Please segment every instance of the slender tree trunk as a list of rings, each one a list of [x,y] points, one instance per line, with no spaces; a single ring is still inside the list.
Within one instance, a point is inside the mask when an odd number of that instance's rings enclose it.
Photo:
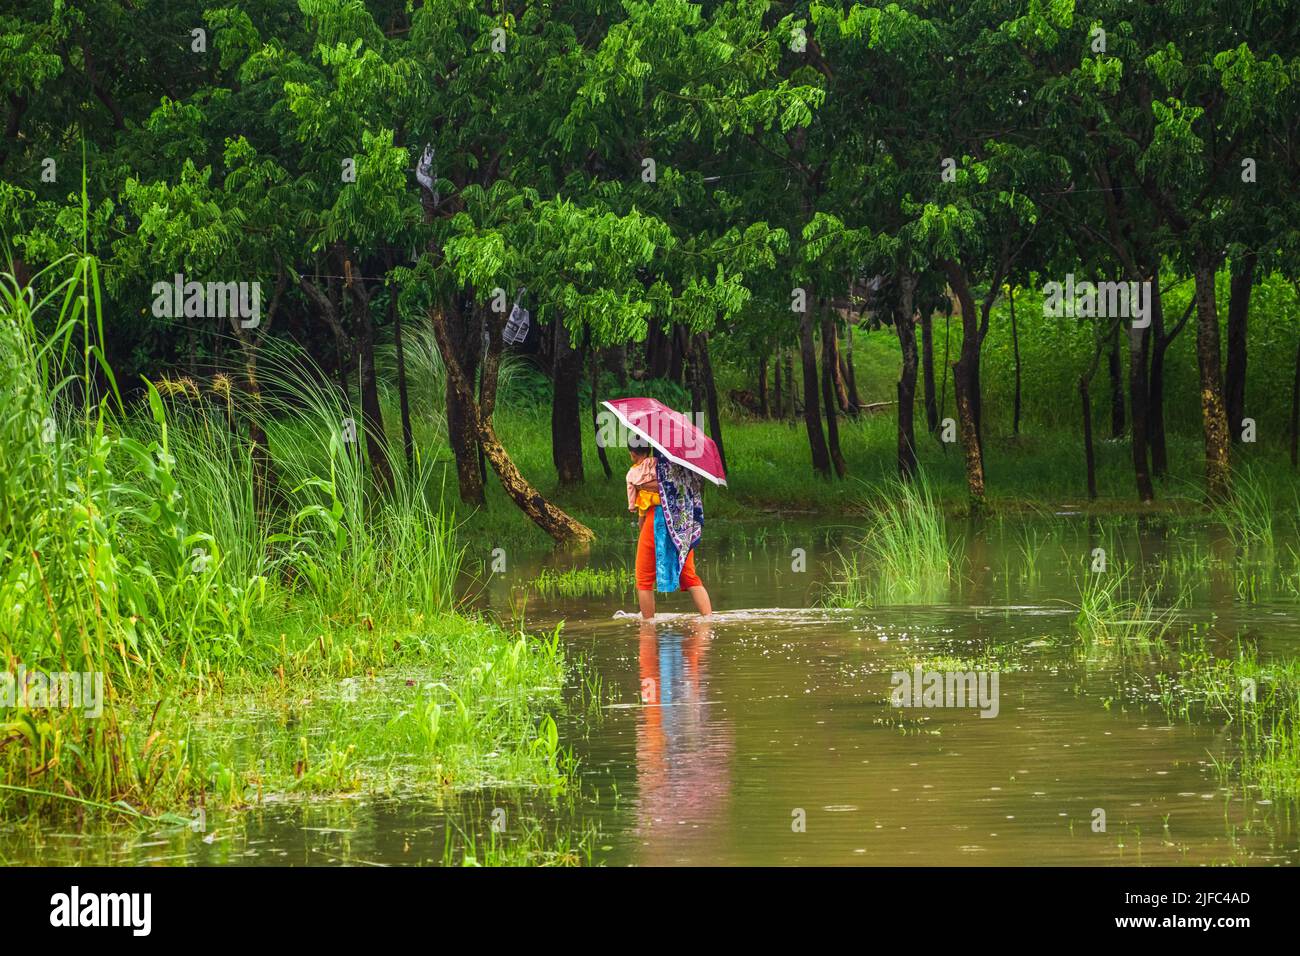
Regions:
[[[459,395],[470,416],[486,456],[507,494],[524,513],[555,540],[562,543],[589,541],[595,537],[590,529],[544,499],[521,474],[496,436],[492,421],[495,399],[497,370],[499,366],[500,322],[493,319],[492,344],[484,369],[483,407],[475,399],[471,384],[460,365],[450,338],[448,324],[440,309],[430,313],[434,333],[445,359],[449,386]]]
[[[978,371],[980,346],[979,325],[976,307],[964,269],[956,262],[950,260],[944,264],[950,283],[960,302],[963,333],[963,340],[958,360],[953,367],[954,387],[958,419],[965,454],[968,489],[974,510],[982,509],[985,501],[985,477],[978,421]]]
[[[357,346],[361,400],[367,451],[375,483],[387,493],[394,489],[394,477],[388,456],[386,435],[378,391],[374,351],[374,328],[369,294],[364,287],[364,280],[355,279],[351,287],[353,304],[356,316]]]
[[[455,388],[450,376],[445,376],[445,404],[449,444],[456,462],[459,495],[463,503],[482,507],[485,503],[484,483],[479,465],[479,444],[477,427],[470,407],[461,391]],[[454,303],[446,320],[447,346],[453,350],[450,355],[443,352],[444,366],[449,367],[454,359],[470,384],[477,377],[482,336],[477,335],[472,304],[459,302],[459,296],[453,294]]]
[[[1298,343],[1295,357],[1293,379],[1290,424],[1290,460],[1294,470],[1300,464],[1300,410],[1300,343]]]
[[[686,339],[686,329],[682,326],[675,324],[670,327],[669,333],[670,353],[668,372],[668,378],[679,385],[683,383],[683,375],[686,364],[686,353],[688,346]]]
[[[1164,417],[1164,358],[1169,344],[1164,330],[1163,305],[1159,274],[1156,270],[1151,281],[1150,374],[1148,385],[1148,439],[1150,447],[1152,477],[1157,478],[1167,475],[1167,448]]]
[[[784,355],[786,387],[789,400],[790,416],[792,422],[797,421],[797,393],[795,384],[794,363],[794,352],[793,348],[787,348]]]
[[[933,434],[939,426],[939,415],[936,396],[933,346],[932,317],[926,308],[920,312],[922,370],[925,411],[928,431]]]
[[[700,376],[703,383],[705,400],[707,407],[710,434],[717,446],[724,470],[727,468],[718,398],[709,349],[709,341],[707,333],[700,333],[696,345],[696,353],[700,359]]]
[[[837,368],[835,323],[832,310],[828,305],[823,311],[821,323],[822,353],[822,396],[826,411],[828,448],[836,474],[840,478],[846,477],[847,471],[839,443],[835,387],[835,372]]]
[[[647,375],[653,379],[662,379],[668,376],[672,348],[669,339],[669,334],[656,322],[651,322],[648,332],[646,347],[646,367]]]
[[[599,396],[600,350],[589,344],[590,360],[590,405],[594,432],[593,434],[599,460],[606,478],[612,477],[612,471],[604,445],[601,440],[601,431],[599,421]],[[588,341],[590,344],[590,331],[588,331]]]
[[[581,484],[584,480],[580,415],[579,384],[583,367],[582,351],[571,347],[569,333],[561,316],[554,319],[553,397],[551,427],[553,462],[561,485]]]
[[[914,296],[916,284],[912,276],[904,275],[900,277],[900,308],[895,317],[894,326],[900,343],[901,359],[900,375],[897,385],[897,462],[900,479],[910,482],[917,469],[914,427],[914,415],[917,369],[917,347],[914,320]]]
[[[1138,497],[1144,504],[1154,500],[1154,491],[1148,460],[1148,401],[1149,387],[1147,379],[1147,345],[1151,328],[1134,328],[1130,322],[1128,334],[1130,355],[1129,374],[1129,386],[1132,424],[1131,447]]]
[[[847,387],[843,367],[843,362],[839,347],[839,340],[833,310],[830,311],[832,337],[828,345],[824,343],[823,350],[827,352],[832,360],[829,366],[831,372],[835,395],[841,411],[847,415],[850,410],[850,405]]]
[[[856,382],[856,373],[853,355],[854,324],[851,320],[847,325],[844,338],[844,347],[841,351],[841,365],[848,390],[849,414],[856,418],[861,412],[861,401]]]
[[[698,424],[701,420],[701,413],[704,406],[702,377],[700,368],[699,341],[697,336],[691,335],[688,340],[685,350],[686,361],[685,370],[692,405],[691,410],[692,422]]]
[[[1120,358],[1118,326],[1112,333],[1108,351],[1108,369],[1111,403],[1111,435],[1114,440],[1122,437],[1125,429],[1125,409],[1123,393],[1122,363]]]
[[[774,376],[774,402],[775,416],[778,420],[783,416],[784,410],[783,379],[782,369],[783,357],[782,352],[779,348],[775,353],[773,362]]]
[[[1230,470],[1228,424],[1224,402],[1221,372],[1220,336],[1215,291],[1215,262],[1208,256],[1203,256],[1195,265],[1197,325],[1196,343],[1201,392],[1201,401],[1205,449],[1207,493],[1212,501],[1225,500],[1230,492]]]
[[[1227,349],[1225,383],[1226,412],[1230,438],[1235,443],[1240,443],[1245,413],[1245,394],[1247,371],[1247,322],[1257,260],[1256,253],[1249,253],[1232,262],[1227,322]]]
[[[404,454],[409,475],[414,473],[414,444],[411,420],[402,331],[402,323],[397,301],[397,290],[392,286],[389,298],[389,314],[394,330],[394,341],[397,371],[397,379]]]
[[[1014,368],[1013,428],[1013,435],[1020,435],[1020,425],[1022,405],[1022,395],[1021,382],[1022,376],[1017,323],[1014,300],[1014,285],[1010,285],[1009,292],[1010,325],[1012,336]]]
[[[1078,383],[1083,421],[1083,435],[1085,455],[1086,478],[1089,500],[1097,499],[1091,401],[1089,390],[1089,377],[1081,376]]]
[[[812,314],[806,310],[801,316],[800,333],[800,344],[803,380],[804,420],[808,435],[814,471],[820,476],[830,477],[831,460],[822,429],[821,418],[817,393],[818,382],[817,365],[813,334]]]
[[[758,374],[758,395],[760,418],[768,419],[770,413],[769,404],[768,369],[768,356],[760,356]]]

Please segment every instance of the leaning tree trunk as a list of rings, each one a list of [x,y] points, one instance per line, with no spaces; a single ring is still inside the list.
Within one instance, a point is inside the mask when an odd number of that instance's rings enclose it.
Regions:
[[[835,323],[832,311],[828,305],[823,312],[821,323],[822,353],[822,397],[826,412],[828,448],[836,474],[839,478],[843,478],[848,474],[839,443],[836,401],[835,372],[837,368]]]
[[[917,345],[913,319],[915,282],[906,275],[900,279],[901,304],[894,321],[895,330],[900,343],[901,361],[900,374],[897,386],[897,462],[900,479],[910,481],[915,474],[917,466],[914,427],[914,413],[917,371]]]
[[[1224,501],[1230,493],[1230,472],[1228,422],[1224,403],[1221,370],[1220,338],[1215,289],[1215,264],[1209,256],[1202,256],[1195,268],[1197,327],[1196,345],[1201,392],[1201,401],[1205,451],[1207,494],[1212,501]]]
[[[1249,253],[1232,263],[1227,322],[1227,350],[1225,380],[1225,404],[1230,437],[1233,442],[1240,442],[1245,414],[1245,394],[1247,371],[1247,322],[1257,260],[1256,253]]]
[[[822,428],[820,411],[817,393],[818,380],[816,354],[814,349],[812,317],[808,310],[801,314],[800,331],[800,345],[803,379],[804,419],[809,441],[813,468],[819,476],[830,477],[831,462]]]
[[[582,372],[583,358],[580,350],[571,347],[569,332],[562,318],[556,317],[554,326],[555,346],[552,366],[553,394],[551,425],[552,451],[553,462],[561,485],[581,484],[584,479],[582,456],[582,430],[580,420],[579,384]]]
[[[975,510],[981,509],[985,501],[985,476],[978,422],[979,406],[978,396],[979,382],[978,374],[980,341],[978,317],[975,304],[964,269],[954,261],[950,260],[944,264],[950,283],[960,302],[963,336],[959,357],[953,368],[954,389],[958,420],[964,449],[969,496]]]
[[[594,536],[591,530],[545,500],[540,494],[520,473],[496,435],[492,422],[500,348],[501,321],[491,318],[489,354],[484,366],[483,407],[475,399],[470,380],[461,367],[452,344],[448,324],[441,310],[435,309],[430,315],[435,336],[444,358],[449,386],[457,393],[468,412],[486,456],[507,494],[528,517],[559,543],[590,541]]]

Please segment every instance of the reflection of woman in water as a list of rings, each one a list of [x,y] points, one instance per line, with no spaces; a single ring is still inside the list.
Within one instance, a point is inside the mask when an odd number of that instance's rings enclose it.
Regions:
[[[638,832],[644,844],[643,863],[666,863],[681,859],[697,859],[709,849],[700,843],[726,842],[726,836],[718,829],[727,812],[730,794],[730,762],[733,749],[732,725],[713,716],[709,702],[707,660],[712,635],[707,621],[696,619],[689,622],[686,636],[667,630],[657,632],[653,623],[641,622],[639,653],[642,703],[637,728]]]

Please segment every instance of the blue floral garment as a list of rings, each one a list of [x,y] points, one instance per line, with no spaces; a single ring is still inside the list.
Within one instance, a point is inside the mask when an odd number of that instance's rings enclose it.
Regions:
[[[704,518],[701,491],[701,479],[696,473],[656,454],[655,460],[661,507],[656,510],[656,588],[661,591],[677,591],[680,587],[680,572],[686,555],[696,547],[701,537]],[[661,521],[664,532],[661,536]]]
[[[655,572],[656,576],[656,590],[667,593],[679,590],[681,568],[682,564],[666,523],[662,506],[654,509]]]

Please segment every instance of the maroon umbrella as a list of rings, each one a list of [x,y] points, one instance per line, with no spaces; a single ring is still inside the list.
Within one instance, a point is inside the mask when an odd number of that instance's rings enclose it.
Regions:
[[[727,485],[720,454],[714,441],[686,416],[651,398],[624,398],[602,402],[630,431],[645,440],[669,460],[698,474],[718,485]]]

